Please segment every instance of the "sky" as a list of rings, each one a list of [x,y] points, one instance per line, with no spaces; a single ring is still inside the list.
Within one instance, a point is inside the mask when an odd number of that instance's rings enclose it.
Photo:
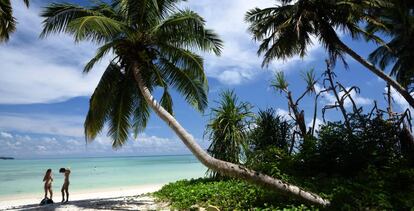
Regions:
[[[39,15],[43,7],[47,5],[49,1],[33,0],[28,10],[20,1],[12,1],[15,15],[18,21],[17,30],[11,37],[10,42],[0,44],[0,156],[10,156],[18,158],[91,157],[102,156],[133,156],[186,154],[190,153],[174,133],[153,113],[147,129],[135,139],[131,138],[125,146],[117,150],[111,149],[111,141],[104,130],[92,143],[86,144],[83,132],[83,122],[88,109],[89,99],[110,59],[106,58],[87,75],[82,73],[83,66],[95,53],[97,46],[87,42],[74,43],[73,38],[63,34],[50,36],[45,39],[39,39],[42,19]],[[268,68],[261,68],[262,58],[257,55],[258,45],[247,31],[247,25],[244,21],[244,15],[246,11],[255,7],[265,8],[274,5],[276,1],[268,0],[228,0],[224,1],[214,0],[188,0],[179,7],[192,9],[205,18],[207,27],[216,31],[224,41],[224,48],[221,56],[205,55],[205,69],[209,83],[209,108],[203,113],[197,112],[186,103],[181,96],[173,93],[175,115],[178,121],[192,134],[202,147],[207,148],[210,142],[203,136],[205,127],[210,117],[210,108],[215,107],[222,91],[228,89],[233,89],[241,101],[252,103],[255,112],[269,108],[275,109],[278,114],[288,117],[287,99],[269,86],[276,71],[283,71],[289,83],[289,88],[297,98],[306,87],[302,77],[303,72],[313,68],[317,76],[321,75],[325,68],[326,53],[316,39],[304,58],[295,57],[285,60],[275,60]],[[361,89],[361,93],[353,93],[354,100],[367,111],[371,108],[374,100],[384,107],[384,99],[385,83],[351,58],[347,58],[348,70],[339,61],[334,71],[341,83],[348,87],[357,86]],[[363,41],[353,41],[344,33],[341,38],[354,50],[365,57],[377,46]],[[306,120],[310,126],[314,102],[312,97],[305,97],[300,106],[305,112]],[[402,110],[408,107],[402,98],[394,92],[395,110]],[[319,98],[319,107],[332,103],[334,99],[330,93]],[[339,111],[327,111],[327,120],[340,120]],[[317,123],[323,121],[319,110]],[[346,103],[349,110],[350,104]]]

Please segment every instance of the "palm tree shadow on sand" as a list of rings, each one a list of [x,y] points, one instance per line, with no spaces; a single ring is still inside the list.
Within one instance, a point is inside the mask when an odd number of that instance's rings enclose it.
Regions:
[[[47,205],[31,204],[29,205],[17,206],[6,210],[43,210],[47,211],[62,210],[155,210],[166,209],[168,206],[168,204],[155,202],[153,197],[147,196],[132,196],[130,197],[121,197],[98,199],[92,199],[72,201],[66,204],[58,203]]]

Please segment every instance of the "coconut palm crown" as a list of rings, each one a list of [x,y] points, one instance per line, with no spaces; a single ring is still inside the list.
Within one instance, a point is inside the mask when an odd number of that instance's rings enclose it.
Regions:
[[[413,92],[414,74],[414,62],[413,58],[414,54],[414,3],[409,0],[391,0],[392,4],[390,6],[381,8],[375,11],[380,23],[386,27],[380,27],[376,24],[368,24],[366,30],[371,33],[381,33],[391,38],[386,44],[379,47],[369,55],[369,60],[378,65],[383,69],[392,64],[390,74],[395,76],[398,82],[408,89],[409,87]]]
[[[376,41],[381,42],[379,38],[363,31],[358,25],[361,20],[369,21],[373,21],[371,17],[363,9],[370,6],[375,7],[382,5],[380,0],[368,1],[340,0],[342,1],[322,0],[301,0],[297,1],[287,0],[277,0],[282,4],[264,9],[256,8],[249,10],[246,14],[246,21],[250,24],[249,31],[253,34],[253,38],[262,42],[257,53],[264,54],[263,65],[266,65],[274,59],[279,58],[285,59],[298,54],[302,57],[306,55],[307,50],[312,43],[312,37],[316,37],[328,52],[333,63],[339,58],[343,60],[344,54],[344,50],[341,45],[343,45],[337,32],[337,29],[351,35],[352,38],[357,38],[362,35],[371,38]]]
[[[365,59],[342,41],[338,33],[340,31],[354,39],[362,37],[387,47],[382,39],[373,34],[366,31],[361,28],[361,24],[369,23],[380,27],[384,27],[371,12],[374,9],[386,7],[390,1],[378,0],[300,0],[296,1],[290,0],[278,0],[281,4],[276,6],[263,9],[257,8],[248,11],[245,18],[249,25],[249,30],[253,35],[254,39],[261,42],[259,47],[258,54],[264,56],[263,66],[267,66],[273,59],[286,59],[296,55],[305,56],[309,47],[312,42],[312,37],[316,38],[328,52],[332,65],[337,59],[341,59],[347,67],[344,57],[346,53],[395,89],[404,97],[411,107],[414,107],[414,98],[406,88],[389,75]]]
[[[361,20],[373,22],[373,18],[366,12],[365,8],[370,7],[378,7],[385,3],[380,0],[364,1],[348,0],[335,1],[331,0],[301,0],[297,1],[289,0],[277,0],[282,4],[264,9],[256,8],[249,10],[246,14],[246,21],[250,24],[249,29],[255,39],[262,42],[257,53],[264,54],[263,65],[266,65],[274,59],[279,58],[285,59],[298,54],[302,57],[306,55],[307,50],[312,43],[312,37],[316,37],[328,52],[333,63],[337,58],[344,60],[344,50],[341,45],[343,45],[337,32],[340,31],[351,35],[352,38],[357,38],[362,35],[370,38],[378,42],[382,42],[379,38],[362,30],[358,25]]]
[[[94,66],[98,62],[107,56],[113,57],[103,74],[90,100],[90,107],[84,124],[86,140],[91,141],[99,134],[106,123],[109,129],[108,134],[112,139],[114,149],[122,146],[128,139],[130,130],[136,135],[145,129],[150,115],[150,108],[138,88],[134,76],[134,68],[138,68],[145,84],[151,92],[157,89],[163,90],[160,105],[173,115],[173,101],[169,90],[174,89],[184,97],[186,101],[198,110],[203,111],[207,105],[207,81],[203,65],[203,59],[194,52],[213,52],[219,56],[223,43],[213,31],[205,28],[205,21],[196,13],[187,9],[183,10],[177,9],[177,4],[181,0],[144,0],[140,1],[126,0],[114,0],[109,3],[99,2],[87,7],[66,3],[53,3],[46,7],[41,16],[45,18],[41,37],[60,32],[72,34],[76,42],[87,40],[100,45],[95,56],[85,65],[84,72],[88,73]]]
[[[17,22],[15,17],[13,15],[13,9],[10,0],[0,0],[0,43],[2,42],[6,42],[9,40],[10,34],[14,32],[16,30],[16,26]],[[24,4],[28,7],[29,7],[29,0],[23,0]]]

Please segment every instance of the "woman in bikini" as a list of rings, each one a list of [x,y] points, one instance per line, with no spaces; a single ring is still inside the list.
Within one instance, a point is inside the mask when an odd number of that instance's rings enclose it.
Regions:
[[[63,185],[61,189],[62,197],[62,203],[67,203],[69,198],[69,193],[68,191],[70,182],[69,181],[69,176],[71,172],[69,168],[60,168],[59,172],[64,174],[64,181]],[[66,202],[65,199],[65,192],[66,194]]]
[[[46,172],[46,173],[43,179],[43,182],[45,182],[44,187],[45,194],[45,198],[47,198],[47,192],[51,193],[50,194],[50,198],[51,200],[53,195],[52,186],[53,179],[52,176],[52,170],[50,169],[49,168]]]

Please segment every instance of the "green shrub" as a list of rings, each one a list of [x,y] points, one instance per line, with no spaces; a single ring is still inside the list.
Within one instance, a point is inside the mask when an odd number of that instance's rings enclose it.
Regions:
[[[293,125],[276,114],[273,109],[268,109],[263,111],[259,111],[258,116],[255,122],[256,127],[250,131],[248,142],[250,146],[246,152],[247,161],[246,162],[246,166],[255,170],[287,181],[289,179],[285,172],[281,169],[288,169],[286,166],[290,165],[291,158],[290,154],[290,150],[292,135],[292,131]]]
[[[301,162],[301,167],[306,169],[306,172],[314,174],[321,174],[349,176],[357,175],[360,171],[366,169],[369,165],[379,169],[388,169],[396,165],[404,160],[403,156],[400,149],[400,139],[399,141],[400,128],[393,123],[382,119],[378,117],[371,119],[366,116],[356,117],[350,119],[352,127],[351,135],[342,122],[329,122],[321,127],[313,147],[308,147],[309,150],[301,150],[297,156]]]
[[[239,102],[237,95],[232,91],[228,90],[222,92],[220,95],[220,100],[217,108],[211,108],[211,117],[205,131],[205,135],[211,143],[207,151],[213,157],[222,160],[238,164],[243,151],[246,147],[246,143],[248,126],[254,114],[251,111],[252,106],[248,103],[244,102]],[[217,172],[208,170],[209,175],[215,179],[226,178]]]
[[[172,207],[181,210],[189,209],[196,204],[202,207],[206,207],[210,205],[218,206],[222,210],[316,210],[316,208],[303,205],[298,202],[274,192],[266,190],[244,182],[236,180],[227,180],[215,181],[211,179],[197,179],[195,180],[182,180],[166,185],[160,190],[154,194],[158,199],[171,202]]]

